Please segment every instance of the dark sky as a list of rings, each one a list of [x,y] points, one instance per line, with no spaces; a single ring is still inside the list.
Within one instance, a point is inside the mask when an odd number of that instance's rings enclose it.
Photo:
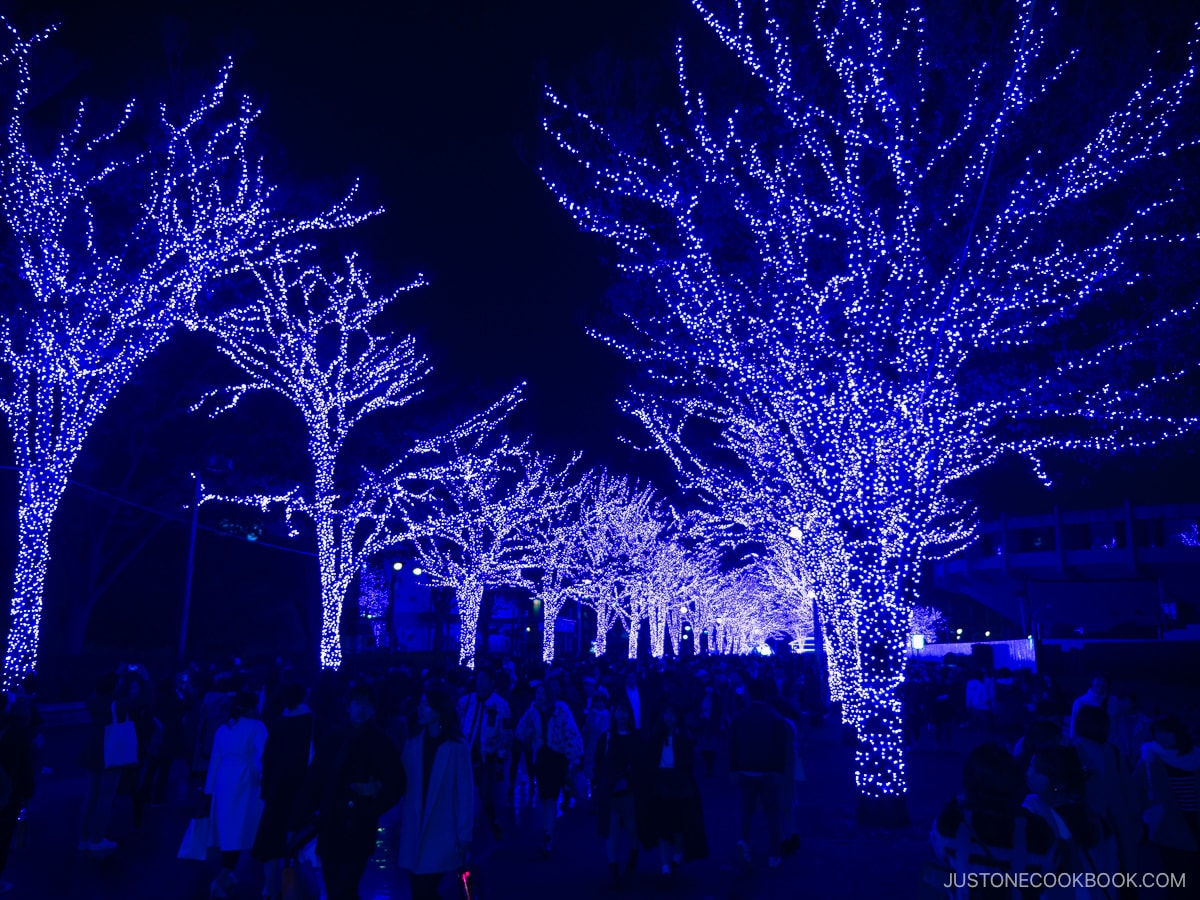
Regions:
[[[252,96],[262,110],[268,167],[281,182],[333,197],[357,176],[364,184],[364,202],[385,206],[385,215],[359,230],[347,246],[362,250],[381,287],[401,283],[419,271],[427,276],[431,287],[407,296],[401,324],[418,335],[435,361],[437,387],[453,394],[492,395],[520,380],[529,381],[527,408],[515,425],[555,452],[585,447],[593,461],[623,463],[628,456],[613,438],[622,421],[614,405],[624,382],[615,356],[585,334],[585,325],[594,324],[612,273],[600,258],[601,244],[581,235],[538,178],[539,93],[546,79],[559,84],[602,50],[619,58],[668,52],[682,0],[516,0],[512,2],[346,2],[320,4],[259,0],[9,4],[18,23],[63,22],[54,45],[70,50],[79,69],[66,92],[116,99],[197,89],[227,54],[236,58],[235,88]]]

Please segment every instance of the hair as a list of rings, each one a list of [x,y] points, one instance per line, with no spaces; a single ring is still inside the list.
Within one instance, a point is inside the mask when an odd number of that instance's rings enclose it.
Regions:
[[[760,676],[751,680],[747,686],[747,693],[752,701],[760,702],[764,702],[768,701],[771,695],[771,685],[769,685],[767,676]]]
[[[1076,735],[1103,744],[1108,740],[1111,728],[1110,718],[1105,710],[1099,706],[1083,705],[1077,713],[1074,724]]]
[[[628,716],[631,730],[636,730],[636,721],[633,714],[632,707],[628,700],[625,696],[618,694],[610,702],[610,706],[612,721],[615,725],[616,714],[619,709],[625,711]]]
[[[984,809],[1000,811],[1009,811],[1019,807],[1024,795],[1024,776],[1013,757],[1001,746],[993,741],[977,746],[969,755],[963,767],[963,784],[967,807],[974,809]]]
[[[441,726],[443,739],[448,740],[456,740],[463,737],[457,710],[457,703],[452,693],[443,686],[428,686],[425,692],[426,702],[438,717]]]
[[[349,692],[348,697],[348,703],[352,703],[356,701],[364,701],[370,704],[373,709],[377,707],[375,692],[367,683],[360,683],[354,685]]]
[[[1048,777],[1052,788],[1064,790],[1073,795],[1082,796],[1086,776],[1078,752],[1074,747],[1062,745],[1039,748],[1033,755],[1032,764],[1034,769]]]
[[[1093,847],[1103,836],[1102,826],[1090,812],[1084,798],[1087,776],[1077,750],[1070,746],[1050,746],[1037,751],[1032,762],[1033,768],[1048,777],[1051,789],[1063,791],[1069,798],[1068,802],[1055,804],[1055,810],[1063,820],[1074,840],[1085,847]]]
[[[247,692],[242,692],[235,697],[231,704],[229,717],[231,721],[245,716],[258,709],[259,699],[255,694]]]
[[[1176,750],[1181,754],[1190,753],[1194,747],[1194,741],[1186,725],[1176,715],[1171,715],[1156,720],[1152,726],[1151,732],[1154,737],[1160,732],[1164,732],[1174,735],[1176,742]]]
[[[300,705],[304,702],[307,693],[304,686],[295,682],[284,684],[280,690],[280,700],[283,709],[293,709]]]

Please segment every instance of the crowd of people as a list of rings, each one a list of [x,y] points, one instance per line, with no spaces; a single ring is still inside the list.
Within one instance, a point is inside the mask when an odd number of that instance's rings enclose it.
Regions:
[[[723,851],[743,867],[776,867],[800,848],[798,786],[804,779],[803,734],[830,716],[811,656],[603,662],[590,659],[524,667],[508,659],[480,660],[474,670],[431,662],[427,668],[393,662],[371,671],[306,674],[282,662],[192,666],[157,684],[142,666],[125,665],[101,678],[86,705],[91,724],[80,753],[87,784],[80,817],[79,851],[101,857],[119,850],[109,833],[116,797],[129,795],[136,827],[151,804],[191,802],[202,858],[213,858],[212,897],[231,896],[239,878],[262,870],[263,897],[280,898],[307,858],[318,868],[328,900],[353,899],[376,846],[380,818],[397,806],[401,812],[396,865],[407,874],[414,900],[437,897],[444,878],[467,871],[472,845],[482,835],[503,844],[518,816],[534,821],[538,854],[553,856],[558,818],[590,812],[614,890],[654,876],[669,884],[688,863],[710,855],[704,787],[724,762],[742,800],[738,841]],[[933,750],[972,741],[960,793],[933,821],[934,875],[991,872],[1135,872],[1155,868],[1196,878],[1199,753],[1179,718],[1144,716],[1132,695],[1114,694],[1101,676],[1073,704],[1053,680],[1024,669],[992,671],[954,660],[941,664],[913,661],[904,686],[908,743]],[[33,791],[39,720],[30,694],[18,692],[0,715],[0,846],[5,857]],[[111,731],[125,722],[136,737],[136,759],[113,765]],[[1117,897],[1118,891],[1094,890],[1080,896]],[[951,887],[947,895],[969,898],[971,889]]]
[[[982,672],[967,675],[964,706],[985,739],[970,752],[964,767],[962,792],[941,809],[930,835],[937,860],[930,882],[951,887],[942,893],[959,899],[987,895],[988,875],[1008,875],[1003,896],[1039,897],[1063,882],[1056,876],[1071,875],[1068,892],[1079,898],[1138,897],[1139,876],[1153,872],[1176,880],[1153,884],[1184,896],[1193,896],[1200,877],[1200,830],[1197,811],[1200,794],[1200,754],[1189,728],[1176,714],[1152,718],[1140,712],[1132,694],[1115,695],[1102,674],[1067,709],[1042,680],[1030,675],[1016,681],[1033,690],[1013,689],[1015,712],[1002,713],[1003,680]]]
[[[607,855],[613,889],[628,888],[644,869],[669,883],[687,863],[709,855],[700,778],[713,776],[717,758],[728,747],[730,771],[744,798],[741,837],[733,851],[747,868],[759,857],[771,868],[800,848],[796,816],[797,783],[805,776],[800,756],[801,722],[824,713],[810,662],[776,665],[758,660],[706,658],[688,661],[605,664],[591,660],[560,665],[519,667],[511,660],[482,661],[474,668],[396,665],[373,672],[320,673],[311,681],[286,665],[194,667],[157,686],[142,666],[125,666],[101,679],[87,704],[92,723],[81,761],[88,777],[81,819],[80,852],[103,856],[118,849],[108,835],[115,797],[128,792],[137,824],[147,806],[181,793],[186,780],[202,790],[192,826],[203,821],[206,841],[220,861],[210,888],[213,898],[232,894],[246,853],[262,864],[264,897],[280,898],[297,859],[315,855],[328,900],[354,897],[375,847],[380,816],[400,805],[398,868],[407,872],[414,900],[436,897],[445,876],[465,871],[478,824],[501,842],[515,810],[529,809],[536,822],[540,854],[551,856],[558,818],[582,809],[595,816],[598,852]],[[139,750],[136,765],[106,766],[106,733],[124,721],[132,723]],[[758,816],[765,818],[766,846],[751,851]]]

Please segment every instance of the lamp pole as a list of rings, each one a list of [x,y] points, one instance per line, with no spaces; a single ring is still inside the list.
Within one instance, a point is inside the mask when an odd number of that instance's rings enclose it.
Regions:
[[[186,658],[186,650],[193,582],[195,549],[198,524],[198,512],[201,499],[201,480],[198,472],[192,472],[194,490],[186,564],[186,572],[180,631],[178,645],[178,654],[180,662],[184,662]]]

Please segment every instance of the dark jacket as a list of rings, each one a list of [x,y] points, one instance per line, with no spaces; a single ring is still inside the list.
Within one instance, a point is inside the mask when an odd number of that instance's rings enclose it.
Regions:
[[[773,773],[783,775],[787,768],[790,738],[786,722],[773,710],[764,703],[757,702],[742,711],[735,717],[731,726],[731,745],[730,772]]]
[[[319,752],[314,764],[313,782],[318,824],[318,854],[322,856],[335,855],[367,842],[374,843],[379,817],[397,803],[406,790],[406,781],[400,752],[373,719],[359,726],[352,726],[326,744]],[[351,784],[379,781],[382,786],[378,794],[369,798],[351,791]]]
[[[635,804],[635,816],[638,822],[638,836],[643,843],[649,843],[651,837],[646,831],[647,819],[644,807],[646,798],[645,772],[642,763],[645,754],[639,733],[635,731],[622,735],[613,728],[599,735],[595,754],[592,795],[596,811],[598,836],[606,839],[610,833],[612,801],[615,796],[633,795]]]
[[[296,806],[308,778],[310,762],[310,753],[316,739],[315,718],[311,713],[277,717],[268,725],[268,736],[263,755],[262,768],[261,796],[264,806],[253,848],[253,856],[261,862],[288,857],[287,833],[296,813]]]
[[[645,801],[640,806],[639,835],[649,835],[651,844],[660,840],[671,840],[677,834],[682,835],[684,860],[691,861],[707,857],[708,849],[701,796],[695,774],[695,740],[681,728],[672,736],[673,766],[668,769],[659,767],[668,735],[661,729],[646,742],[643,756],[644,764]]]

